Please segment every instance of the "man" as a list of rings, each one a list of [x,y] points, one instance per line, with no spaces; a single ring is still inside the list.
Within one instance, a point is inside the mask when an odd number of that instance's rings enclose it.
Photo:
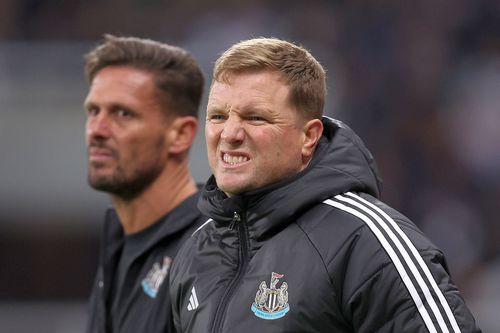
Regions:
[[[107,35],[103,43],[86,55],[85,72],[91,87],[83,105],[87,115],[86,130],[86,141],[88,148],[88,181],[94,189],[109,193],[114,208],[107,212],[99,266],[91,298],[88,332],[170,332],[172,324],[170,300],[168,294],[168,275],[171,262],[184,238],[192,233],[192,229],[205,220],[196,208],[197,188],[188,170],[188,152],[197,131],[197,114],[204,83],[203,75],[194,59],[183,49],[145,39],[116,37]]]
[[[198,205],[202,212],[212,218],[199,228],[180,250],[170,276],[174,321],[178,332],[260,332],[478,332],[475,322],[449,275],[442,253],[405,217],[378,200],[380,193],[380,183],[372,157],[359,138],[343,123],[322,116],[325,94],[325,73],[321,65],[304,49],[282,40],[261,38],[237,43],[216,61],[207,110],[206,136],[209,162],[213,174],[202,191]]]

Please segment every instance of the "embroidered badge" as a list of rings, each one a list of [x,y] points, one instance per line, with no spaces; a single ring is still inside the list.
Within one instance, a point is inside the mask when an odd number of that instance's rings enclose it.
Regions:
[[[172,260],[170,257],[166,256],[163,259],[163,264],[161,267],[159,263],[154,263],[153,267],[150,270],[147,275],[142,281],[141,285],[145,293],[152,298],[155,298],[157,294],[160,287],[168,273]]]
[[[286,315],[290,308],[288,302],[288,284],[284,281],[279,289],[276,288],[278,282],[284,275],[272,272],[270,284],[270,287],[268,288],[265,281],[262,281],[256,294],[255,301],[252,305],[251,309],[257,317],[268,320],[272,320],[280,318]]]

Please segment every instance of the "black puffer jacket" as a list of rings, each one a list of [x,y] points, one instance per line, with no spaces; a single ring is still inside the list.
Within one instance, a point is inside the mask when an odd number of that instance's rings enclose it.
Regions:
[[[480,332],[458,291],[451,281],[442,252],[433,245],[410,220],[378,200],[380,185],[372,157],[357,136],[342,123],[324,117],[325,130],[310,166],[293,178],[258,190],[229,198],[217,188],[213,176],[207,183],[198,204],[201,211],[213,219],[193,234],[180,251],[172,268],[171,289],[175,325],[179,332],[259,332]]]

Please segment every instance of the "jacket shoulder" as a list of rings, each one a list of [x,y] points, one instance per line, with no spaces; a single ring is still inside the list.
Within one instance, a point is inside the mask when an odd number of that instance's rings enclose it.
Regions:
[[[392,243],[396,238],[405,243],[411,242],[418,251],[440,251],[411,220],[396,210],[368,194],[348,192],[328,199],[317,205],[302,216],[297,223],[317,247],[324,245],[330,248],[338,243],[339,247],[352,245],[352,242],[368,242],[372,249],[383,248],[387,240]],[[334,253],[329,253],[334,256]]]
[[[352,323],[356,323],[355,331],[375,331],[385,326],[401,332],[408,322],[412,323],[412,331],[419,331],[424,327],[430,331],[436,330],[436,320],[441,328],[446,327],[456,329],[460,327],[470,329],[476,326],[473,318],[452,282],[442,253],[410,220],[400,213],[367,194],[345,193],[324,201],[326,207],[317,207],[319,220],[311,223],[302,223],[304,230],[324,259],[341,304],[344,315]]]
[[[402,214],[370,195],[349,192],[326,200],[309,211],[297,222],[323,260],[331,276],[337,276],[348,265],[350,269],[358,268],[356,273],[357,279],[360,284],[381,269],[389,265],[396,265],[416,256],[421,257],[423,253],[431,253],[442,258],[442,253],[420,230],[415,224]]]

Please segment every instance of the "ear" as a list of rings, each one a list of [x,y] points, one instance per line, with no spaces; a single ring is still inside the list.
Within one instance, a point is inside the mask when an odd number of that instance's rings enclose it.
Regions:
[[[183,117],[178,117],[173,120],[167,134],[168,134],[167,141],[168,139],[168,147],[169,154],[181,154],[187,152],[191,146],[193,142],[197,132],[198,121],[195,117],[189,116]]]
[[[304,163],[308,163],[312,156],[315,148],[323,132],[323,125],[320,119],[312,119],[305,124],[303,128],[304,134],[304,139],[302,147],[302,156]]]

